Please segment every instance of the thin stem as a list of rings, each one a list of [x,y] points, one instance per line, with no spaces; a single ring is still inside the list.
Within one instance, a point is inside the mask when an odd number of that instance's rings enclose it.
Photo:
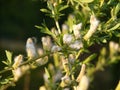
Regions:
[[[80,50],[79,51],[77,54],[75,59],[78,59],[80,55],[83,51],[82,49]]]
[[[8,68],[3,70],[2,71],[1,69],[0,74],[4,73],[13,69],[14,68]]]
[[[55,20],[55,23],[58,30],[58,33],[61,34],[61,32],[59,24],[57,20]]]
[[[40,58],[42,58],[50,54],[48,53],[46,54],[45,54],[39,57],[29,60],[26,61],[20,64],[18,67],[20,67],[29,63],[35,61]],[[10,67],[12,68],[8,68],[0,71],[0,74],[7,72],[14,69],[15,68]]]

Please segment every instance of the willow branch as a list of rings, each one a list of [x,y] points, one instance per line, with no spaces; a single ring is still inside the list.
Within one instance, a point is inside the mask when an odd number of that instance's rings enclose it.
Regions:
[[[20,67],[27,64],[37,60],[38,59],[42,58],[50,54],[48,53],[45,54],[39,57],[28,60],[20,64],[18,67]],[[14,69],[15,68],[11,67],[0,71],[0,74],[10,71]],[[42,66],[42,65],[41,64],[41,66]]]

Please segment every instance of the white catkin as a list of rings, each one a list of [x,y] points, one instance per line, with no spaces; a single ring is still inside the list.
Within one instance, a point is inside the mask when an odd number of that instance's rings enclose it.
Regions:
[[[99,24],[99,20],[97,20],[97,18],[93,15],[91,15],[90,20],[90,28],[87,33],[84,37],[85,40],[88,40],[96,31]]]
[[[64,34],[63,39],[63,43],[68,44],[72,43],[73,39],[73,36],[70,34]]]
[[[77,90],[88,90],[89,84],[89,80],[87,76],[85,75],[83,76],[82,77],[78,86],[77,85]]]
[[[15,82],[19,80],[18,79],[22,76],[21,68],[17,68],[17,69],[12,70],[14,76],[14,80]]]
[[[61,50],[61,49],[62,48],[57,45],[53,45],[51,51],[52,52],[57,52]]]
[[[77,39],[81,37],[80,31],[82,27],[82,23],[80,23],[76,25],[73,25],[73,32],[75,36],[76,40]]]
[[[43,49],[49,51],[51,50],[52,44],[51,38],[48,36],[44,37],[42,37],[42,41]]]
[[[33,38],[28,38],[26,44],[26,49],[27,55],[30,59],[35,57],[37,55],[35,45],[32,39]]]
[[[109,43],[110,53],[111,56],[118,52],[120,49],[118,48],[120,48],[119,44],[112,41]]]
[[[69,45],[70,48],[78,50],[83,47],[83,43],[79,40],[76,40],[75,42]]]
[[[23,60],[23,56],[21,55],[19,55],[15,57],[13,67],[15,69],[21,64]]]
[[[62,26],[62,32],[63,34],[68,33],[69,28],[68,25],[64,24]]]

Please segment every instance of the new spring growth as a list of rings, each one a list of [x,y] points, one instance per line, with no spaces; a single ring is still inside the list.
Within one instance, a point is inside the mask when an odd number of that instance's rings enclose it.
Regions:
[[[54,82],[57,82],[61,79],[62,75],[62,71],[60,70],[58,70],[54,76],[53,78]]]
[[[80,23],[76,25],[73,25],[73,32],[75,36],[76,40],[77,39],[81,37],[80,31],[82,27],[82,23]]]
[[[71,83],[72,82],[69,76],[70,75],[66,75],[61,78],[61,82],[60,86],[63,87],[69,86]]]
[[[51,32],[57,36],[59,35],[58,30],[57,32],[56,28],[53,28],[52,27]]]
[[[64,44],[68,44],[72,43],[73,39],[74,39],[72,35],[70,34],[64,34],[63,38],[63,42]]]
[[[31,59],[35,57],[36,57],[37,53],[36,52],[35,43],[32,38],[28,38],[26,44],[26,50],[28,58]]]
[[[62,32],[63,34],[67,34],[69,29],[68,25],[66,24],[62,24]]]
[[[38,89],[41,90],[47,90],[45,86],[42,86]]]
[[[120,79],[117,86],[115,89],[116,90],[120,90]]]
[[[120,52],[120,48],[119,44],[112,41],[109,43],[110,53],[110,55],[111,57],[117,53]]]
[[[78,85],[76,88],[76,90],[87,90],[89,86],[89,80],[87,76],[85,74],[85,64],[83,64],[81,68],[81,70],[76,80],[79,84]]]
[[[89,80],[87,76],[85,75],[83,75],[79,84],[80,85],[78,85],[76,90],[88,90],[89,84]]]
[[[24,65],[20,67],[18,66],[22,63],[23,59],[23,56],[21,55],[19,55],[15,57],[13,66],[12,66],[14,69],[12,71],[14,78],[15,83],[17,81],[18,81],[21,76],[27,72],[25,71],[28,71],[30,67],[28,66],[30,65]]]
[[[57,52],[61,50],[62,48],[57,45],[53,45],[51,51],[52,52]]]
[[[11,66],[15,69],[17,69],[20,64],[21,64],[23,60],[23,56],[21,55],[19,55],[15,57],[13,66]]]
[[[12,70],[14,78],[15,83],[17,80],[18,82],[18,80],[22,75],[21,69],[20,68],[16,68],[18,69]]]
[[[48,56],[45,56],[45,57],[37,59],[36,62],[37,65],[39,66],[45,64],[48,60]],[[43,49],[39,48],[37,50],[39,56],[42,56],[44,53]]]
[[[42,56],[44,53],[43,49],[39,48],[37,50],[39,56]],[[43,63],[43,59],[41,58],[40,58],[36,60],[36,62],[39,66],[40,65]]]
[[[73,54],[69,54],[69,55],[68,59],[71,64],[74,64],[75,60],[75,55]]]
[[[68,74],[69,76],[70,71],[69,62],[68,64],[68,59],[63,56],[61,56],[62,64],[64,69],[67,75]]]
[[[81,40],[77,40],[75,41],[69,45],[70,48],[78,50],[82,48],[83,46],[83,44]]]
[[[88,40],[96,31],[99,24],[99,20],[96,20],[98,19],[94,16],[96,15],[91,15],[90,20],[90,28],[87,33],[84,37],[85,40]]]
[[[22,73],[20,67],[18,67],[21,63],[23,60],[23,56],[21,55],[19,55],[15,57],[13,66],[14,70],[12,70],[14,77],[14,81],[16,81],[21,77]]]
[[[52,42],[50,37],[48,36],[44,37],[42,37],[42,41],[43,49],[47,51],[50,51],[52,46]]]
[[[76,80],[78,82],[80,82],[82,77],[85,73],[85,64],[82,64],[82,66],[79,74]]]

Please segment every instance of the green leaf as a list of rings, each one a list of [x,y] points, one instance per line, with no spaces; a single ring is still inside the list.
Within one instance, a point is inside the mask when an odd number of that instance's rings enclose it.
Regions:
[[[103,43],[107,43],[107,38],[109,37],[106,36],[104,36],[98,39],[99,40]]]
[[[95,54],[95,53],[91,55],[84,60],[83,63],[85,63],[85,64],[90,62],[92,60],[96,58],[97,54]]]
[[[6,79],[0,82],[2,84],[7,84],[9,81],[10,80]]]
[[[8,62],[6,61],[2,61],[2,63],[5,63],[3,64],[8,65]]]
[[[44,9],[41,9],[39,10],[45,13],[52,13],[48,10],[43,8]]]
[[[120,10],[120,4],[119,2],[115,8],[115,14],[117,17],[117,15]]]
[[[116,30],[113,34],[117,37],[120,37],[120,33],[117,31]]]
[[[113,27],[107,30],[109,32],[115,30],[120,27],[120,23],[117,24]]]
[[[53,7],[51,2],[49,0],[47,3],[47,7],[51,10],[53,10]]]
[[[116,90],[120,90],[120,81],[119,81],[115,89]]]
[[[50,78],[50,74],[47,68],[45,66],[45,72],[48,77],[48,80]]]
[[[90,3],[94,1],[95,0],[79,0],[80,2],[85,3]]]
[[[68,5],[63,5],[65,6],[61,6],[59,10],[60,11],[64,10],[64,9],[68,8]]]
[[[41,26],[39,26],[35,25],[36,28],[40,29],[41,32],[52,36],[53,38],[56,37],[45,25]]]
[[[115,7],[111,9],[111,16],[113,20],[116,18],[115,13]]]
[[[12,53],[11,52],[6,50],[6,52],[5,50],[8,61],[9,65],[12,63]]]
[[[100,7],[104,4],[104,0],[100,0]]]

